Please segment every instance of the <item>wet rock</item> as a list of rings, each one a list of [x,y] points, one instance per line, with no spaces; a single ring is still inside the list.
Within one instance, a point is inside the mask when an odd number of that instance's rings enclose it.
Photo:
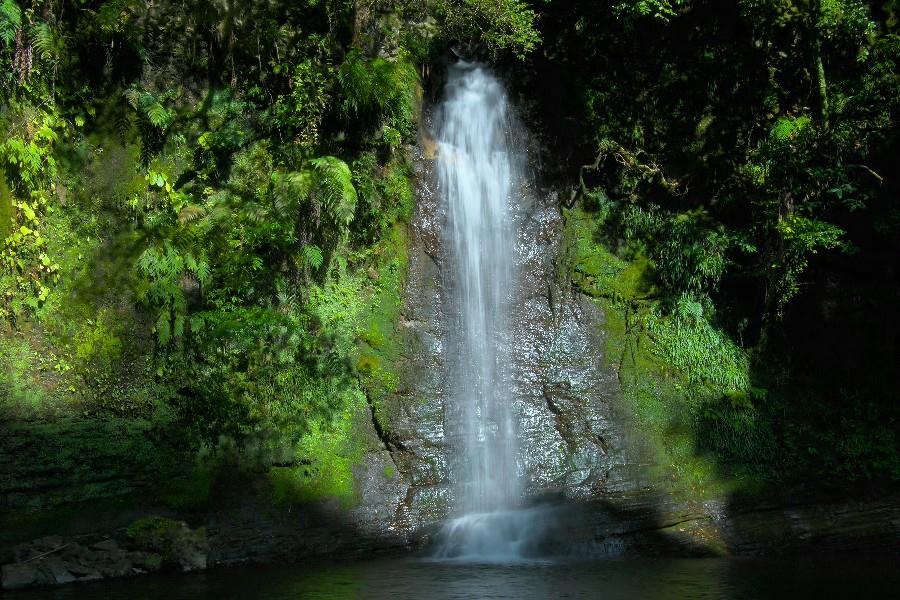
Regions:
[[[67,563],[67,570],[80,581],[100,579],[102,576],[96,568],[78,563]]]
[[[2,566],[2,588],[9,590],[22,588],[31,586],[37,584],[39,573],[36,565],[29,563],[16,563]]]
[[[111,539],[107,539],[93,544],[90,546],[92,549],[106,552],[115,552],[119,550],[119,546],[117,542]]]
[[[78,579],[69,571],[69,565],[60,558],[52,557],[40,562],[40,568],[41,572],[48,575],[50,579],[47,583],[58,585],[72,583]]]
[[[128,529],[128,535],[134,546],[140,551],[161,556],[164,564],[177,568],[183,572],[202,570],[207,568],[209,549],[205,529],[191,529],[186,523],[161,517],[146,517],[135,522]]]

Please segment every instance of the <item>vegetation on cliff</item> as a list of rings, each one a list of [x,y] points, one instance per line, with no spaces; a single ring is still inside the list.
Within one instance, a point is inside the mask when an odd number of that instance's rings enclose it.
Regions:
[[[573,183],[567,216],[576,285],[605,304],[611,314],[611,359],[642,423],[661,430],[670,464],[682,472],[704,456],[725,473],[779,480],[896,480],[899,476],[897,391],[900,368],[900,328],[894,307],[900,297],[898,229],[897,120],[900,107],[900,47],[896,3],[847,0],[700,2],[636,2],[626,11],[604,3],[550,4],[540,15],[544,52],[525,73],[554,81],[539,98],[549,106],[558,153],[582,168],[557,173]]]
[[[396,389],[394,330],[406,265],[406,231],[413,204],[408,146],[415,139],[423,79],[451,48],[483,56],[515,74],[547,133],[550,177],[566,188],[567,253],[575,284],[608,308],[612,361],[637,418],[658,435],[668,461],[699,486],[706,479],[704,455],[733,475],[892,479],[900,477],[897,437],[900,329],[895,311],[900,294],[897,116],[900,103],[898,4],[889,0],[639,0],[571,3],[554,0],[286,1],[0,0],[0,461],[5,512],[147,493],[177,509],[201,508],[225,460],[262,475],[279,503],[327,495],[354,502],[352,470],[361,455],[357,416],[368,403],[382,435],[390,437],[390,393]]]
[[[354,502],[352,468],[362,456],[356,417],[395,383],[388,359],[405,269],[405,224],[413,208],[407,145],[415,139],[421,92],[420,70],[457,35],[483,40],[497,53],[525,54],[537,41],[532,12],[523,2],[353,2],[345,0],[188,2],[5,0],[0,5],[0,106],[0,238],[0,370],[4,510],[33,509],[152,490],[157,499],[179,509],[203,507],[223,463],[266,474],[277,502],[327,495]]]

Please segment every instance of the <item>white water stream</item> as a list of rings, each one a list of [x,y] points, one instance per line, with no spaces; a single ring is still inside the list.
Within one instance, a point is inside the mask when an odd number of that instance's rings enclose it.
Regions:
[[[499,561],[519,558],[528,537],[529,511],[517,511],[521,494],[517,465],[517,433],[508,378],[509,307],[516,280],[514,265],[514,232],[510,207],[520,180],[520,156],[510,144],[508,102],[502,85],[483,66],[460,62],[449,69],[445,95],[438,118],[438,189],[449,216],[444,236],[450,252],[448,287],[453,320],[451,328],[450,418],[455,455],[452,467],[456,501],[456,517],[447,522],[438,538],[437,557]]]

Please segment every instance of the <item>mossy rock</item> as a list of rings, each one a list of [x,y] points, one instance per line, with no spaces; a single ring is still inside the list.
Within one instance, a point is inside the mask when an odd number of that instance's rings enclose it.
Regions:
[[[140,551],[161,556],[162,566],[179,569],[184,572],[206,569],[207,564],[208,546],[205,529],[201,528],[194,530],[190,529],[186,523],[156,516],[152,516],[137,520],[128,527],[126,533],[134,548]]]

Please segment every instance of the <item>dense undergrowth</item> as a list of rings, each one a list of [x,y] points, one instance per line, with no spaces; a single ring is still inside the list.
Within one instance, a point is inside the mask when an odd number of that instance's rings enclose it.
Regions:
[[[559,169],[555,176],[573,183],[565,197],[569,263],[576,285],[606,307],[609,320],[609,360],[618,373],[627,405],[663,450],[659,461],[696,488],[722,477],[746,489],[785,481],[843,486],[896,481],[900,475],[897,390],[900,361],[900,331],[894,308],[900,295],[898,280],[897,127],[900,53],[896,3],[845,0],[713,2],[642,2],[624,16],[621,7],[553,4],[542,13],[541,28],[548,47],[533,68],[521,71],[525,85],[540,77],[538,102],[551,125],[546,135],[559,164],[585,166]]]
[[[455,34],[482,40],[497,53],[524,54],[537,42],[532,12],[523,2],[356,2],[336,0],[293,2],[0,1],[0,59],[3,63],[0,162],[0,354],[4,512],[43,510],[74,503],[135,497],[179,510],[205,509],[227,489],[261,489],[277,504],[330,496],[349,506],[356,501],[353,474],[366,446],[366,405],[390,436],[384,398],[397,387],[395,334],[406,267],[406,226],[413,207],[409,145],[415,138],[423,92],[421,74],[447,47]]]

